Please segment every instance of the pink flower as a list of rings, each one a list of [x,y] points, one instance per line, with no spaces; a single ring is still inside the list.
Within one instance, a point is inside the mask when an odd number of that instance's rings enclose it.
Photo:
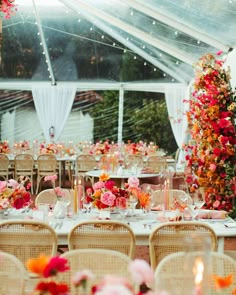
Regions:
[[[110,207],[112,207],[114,204],[114,202],[116,198],[116,196],[110,192],[105,192],[105,193],[101,195],[101,202],[106,205]]]
[[[17,189],[19,187],[19,183],[15,180],[14,179],[10,179],[8,182],[13,189]]]
[[[100,181],[99,181],[97,182],[93,185],[93,187],[94,191],[99,190],[103,188],[104,188],[104,182]]]
[[[44,177],[44,181],[52,181],[53,182],[57,180],[57,175],[49,175]]]
[[[72,277],[71,281],[74,286],[77,287],[81,285],[84,285],[85,284],[87,280],[93,279],[94,277],[93,273],[89,270],[86,270],[85,268],[85,270],[75,273]]]
[[[217,52],[216,55],[219,56],[224,52],[220,50],[220,51]]]
[[[129,187],[138,187],[139,185],[139,179],[136,177],[133,176],[129,178],[128,181]]]
[[[215,171],[217,167],[216,164],[210,164],[210,165],[209,169],[214,172]]]
[[[132,261],[129,266],[129,270],[133,279],[136,283],[140,285],[144,283],[148,285],[150,285],[154,280],[154,273],[149,264],[144,260],[138,259],[136,259]]]
[[[61,197],[65,196],[65,191],[63,191],[60,187],[56,187],[55,186],[54,191],[56,195]]]
[[[64,272],[68,270],[69,270],[69,266],[66,264],[68,263],[67,259],[64,258],[59,256],[54,256],[56,257],[52,257],[47,265],[44,270],[43,275],[46,278],[53,276],[54,276],[59,272]]]
[[[8,200],[9,199],[5,199],[4,197],[4,199],[0,201],[0,207],[4,209],[9,207],[9,203],[10,204]]]
[[[7,187],[7,182],[5,181],[0,181],[0,193],[2,193]]]
[[[218,208],[220,206],[220,202],[221,201],[217,200],[213,203],[213,207],[216,208]]]

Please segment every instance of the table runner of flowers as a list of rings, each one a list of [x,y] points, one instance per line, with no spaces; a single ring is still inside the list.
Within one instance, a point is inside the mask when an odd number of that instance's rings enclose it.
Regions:
[[[190,184],[192,192],[199,188],[204,188],[204,191],[207,209],[224,210],[229,211],[236,210],[233,205],[236,194],[236,157],[235,152],[236,136],[235,127],[236,99],[235,92],[231,89],[230,82],[230,70],[223,67],[224,61],[221,57],[221,51],[216,56],[212,54],[204,55],[197,63],[195,67],[195,74],[194,89],[190,102],[190,109],[187,114],[189,125],[191,139],[186,149],[188,153],[186,157],[188,167],[191,169],[192,174],[187,176],[187,180]]]

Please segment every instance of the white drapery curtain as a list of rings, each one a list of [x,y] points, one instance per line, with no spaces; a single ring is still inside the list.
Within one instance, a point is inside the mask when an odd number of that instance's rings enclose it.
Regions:
[[[173,133],[180,151],[178,161],[180,163],[185,160],[184,150],[182,148],[183,144],[187,142],[188,138],[187,130],[188,126],[187,118],[185,114],[189,107],[189,103],[184,101],[184,100],[188,101],[190,97],[190,87],[183,85],[169,85],[165,89],[165,95],[168,112],[169,117]]]
[[[2,115],[1,126],[1,136],[3,140],[7,140],[12,144],[15,140],[15,123],[16,115],[16,111],[15,109],[11,112],[9,112],[9,111]]]
[[[72,86],[54,86],[42,87],[33,85],[32,89],[32,93],[36,110],[40,123],[42,129],[47,143],[51,140],[49,128],[53,125],[54,131],[54,135],[53,140],[56,141],[60,136],[69,114],[71,110],[75,95],[76,91],[76,87]]]
[[[236,87],[236,49],[232,50],[234,51],[229,52],[226,58],[226,62],[225,62],[224,66],[227,70],[227,67],[230,67],[231,84],[231,86],[234,90]]]

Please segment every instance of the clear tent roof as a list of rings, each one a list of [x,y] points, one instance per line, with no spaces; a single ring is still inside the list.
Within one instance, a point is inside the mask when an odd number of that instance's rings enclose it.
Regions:
[[[215,53],[221,49],[225,54],[236,46],[236,0],[136,0],[16,0],[17,12],[9,19],[3,19],[2,30],[1,51],[0,82],[7,81],[48,81],[54,84],[60,81],[107,81],[111,82],[146,81],[176,82],[189,83],[193,77],[193,64],[201,56],[206,53]],[[133,68],[132,75],[125,72],[126,67]]]

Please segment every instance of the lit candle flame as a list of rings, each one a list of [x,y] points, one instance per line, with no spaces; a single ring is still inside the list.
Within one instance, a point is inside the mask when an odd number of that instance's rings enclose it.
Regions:
[[[195,260],[195,264],[193,268],[193,272],[195,276],[195,285],[197,286],[201,285],[203,278],[204,266],[203,262],[201,258],[198,258]]]

